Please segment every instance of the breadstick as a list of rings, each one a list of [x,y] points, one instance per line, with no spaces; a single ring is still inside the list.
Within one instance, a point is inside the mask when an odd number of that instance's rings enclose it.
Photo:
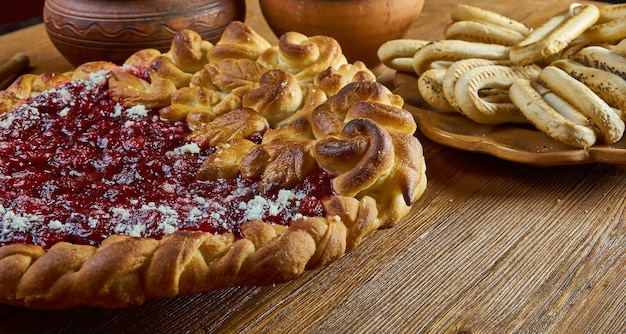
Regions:
[[[29,67],[29,59],[27,55],[20,53],[14,55],[11,59],[0,67],[0,89],[4,89],[15,77],[15,75]]]

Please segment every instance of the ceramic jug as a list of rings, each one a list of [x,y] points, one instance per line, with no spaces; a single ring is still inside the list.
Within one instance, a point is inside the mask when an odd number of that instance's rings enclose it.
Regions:
[[[216,43],[225,27],[232,21],[245,19],[245,0],[67,0],[46,0],[43,9],[44,24],[50,39],[59,52],[72,64],[76,66],[88,61],[105,60],[120,64],[137,50],[145,48],[154,48],[164,52],[169,50],[174,33],[182,29],[191,29],[199,33],[204,39]]]

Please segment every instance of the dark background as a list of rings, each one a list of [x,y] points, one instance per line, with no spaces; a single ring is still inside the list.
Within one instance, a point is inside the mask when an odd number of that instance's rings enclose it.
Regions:
[[[20,6],[16,9],[0,11],[0,34],[6,33],[25,27],[42,22],[42,14],[44,2],[46,0],[20,0]],[[610,0],[605,0],[602,2],[613,3],[624,3],[626,1]]]

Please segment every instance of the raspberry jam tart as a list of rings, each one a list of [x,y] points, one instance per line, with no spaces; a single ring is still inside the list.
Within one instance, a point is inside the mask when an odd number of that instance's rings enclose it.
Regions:
[[[198,230],[217,234],[231,232],[241,236],[240,225],[245,221],[258,220],[285,225],[298,217],[324,215],[320,199],[332,195],[331,178],[322,171],[314,172],[292,189],[283,189],[267,194],[261,194],[258,179],[239,178],[202,181],[195,178],[202,161],[214,150],[187,139],[190,130],[185,122],[173,122],[159,117],[157,111],[140,106],[125,108],[122,101],[115,102],[110,96],[105,73],[96,73],[88,80],[73,81],[58,88],[46,91],[11,112],[0,115],[0,189],[5,189],[0,196],[0,246],[15,243],[28,243],[48,248],[61,241],[96,246],[113,234],[157,238],[178,230]]]

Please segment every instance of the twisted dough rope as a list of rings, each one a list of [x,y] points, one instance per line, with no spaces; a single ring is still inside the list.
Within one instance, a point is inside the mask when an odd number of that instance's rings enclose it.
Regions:
[[[321,267],[335,260],[356,247],[362,239],[380,227],[375,204],[371,198],[356,199],[344,197],[336,197],[324,203],[329,214],[327,218],[308,218],[296,221],[288,228],[255,221],[241,225],[245,238],[237,239],[231,234],[216,235],[202,232],[177,232],[166,236],[161,240],[115,236],[107,238],[100,247],[59,243],[47,251],[33,245],[15,244],[0,247],[0,265],[3,269],[0,276],[0,294],[4,303],[41,309],[64,309],[84,306],[119,307],[143,304],[146,299],[169,297],[240,285],[260,285],[284,282],[299,276],[304,270]]]

